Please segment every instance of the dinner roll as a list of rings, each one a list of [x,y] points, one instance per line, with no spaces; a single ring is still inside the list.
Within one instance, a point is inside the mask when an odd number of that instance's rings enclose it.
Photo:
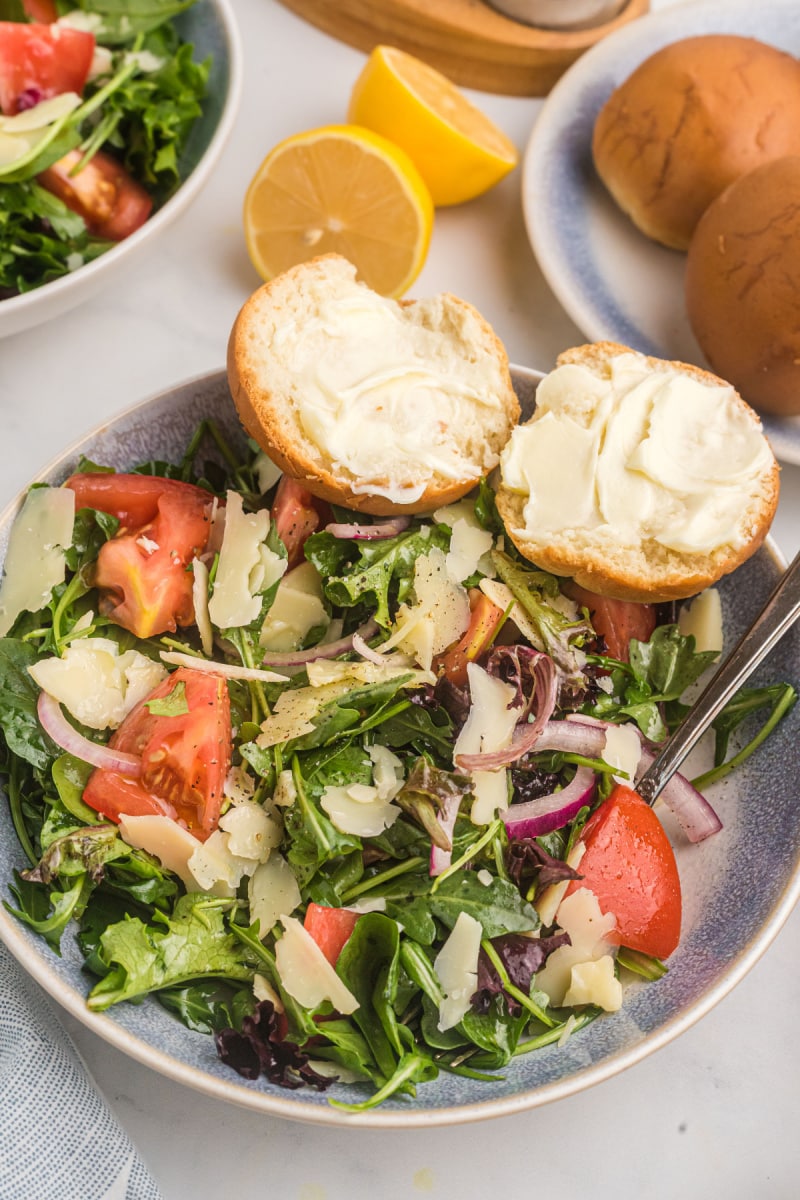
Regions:
[[[380,515],[429,511],[461,497],[494,467],[520,411],[504,349],[485,319],[470,305],[447,293],[426,300],[397,302],[381,296],[356,279],[355,269],[344,257],[331,254],[294,267],[257,290],[242,307],[229,340],[228,369],[231,392],[244,427],[281,469],[302,481],[312,494],[353,509]]]
[[[611,95],[596,118],[592,150],[597,171],[618,204],[646,235],[670,247],[686,249],[697,222],[710,203],[737,177],[774,158],[800,152],[800,63],[793,56],[752,38],[722,34],[687,38],[666,46],[647,59]]]
[[[726,382],[694,366],[651,358],[611,342],[572,348],[557,359],[557,367],[538,385],[536,410],[530,421],[515,429],[502,455],[497,505],[513,543],[528,560],[558,575],[572,576],[581,587],[619,599],[654,602],[692,596],[735,568],[757,549],[770,526],[778,501],[778,468],[755,413]]]
[[[686,306],[695,336],[713,369],[731,381],[751,404],[762,411],[786,415],[800,413],[800,155],[775,160],[738,179],[708,208],[696,230],[687,255]]]

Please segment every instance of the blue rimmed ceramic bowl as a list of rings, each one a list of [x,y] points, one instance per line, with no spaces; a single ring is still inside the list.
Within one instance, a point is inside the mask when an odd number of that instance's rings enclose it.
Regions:
[[[279,1117],[326,1124],[413,1128],[472,1121],[519,1112],[575,1093],[612,1077],[668,1043],[705,1015],[736,985],[770,945],[800,895],[800,807],[796,803],[800,705],[740,771],[708,792],[724,823],[723,831],[699,845],[691,845],[671,825],[684,893],[684,927],[680,946],[669,962],[669,973],[656,983],[630,985],[620,1012],[602,1017],[564,1043],[516,1059],[489,1084],[444,1074],[437,1081],[419,1086],[416,1099],[394,1098],[377,1110],[356,1114],[341,1113],[327,1104],[329,1094],[353,1100],[353,1089],[336,1086],[327,1093],[283,1090],[264,1081],[246,1082],[218,1061],[211,1037],[188,1030],[150,998],[140,1005],[121,1004],[102,1014],[91,1013],[84,1002],[90,986],[71,933],[64,935],[61,958],[25,926],[0,907],[0,935],[25,968],[64,1008],[99,1036],[152,1069],[215,1098]],[[192,380],[133,407],[75,443],[38,477],[56,484],[74,469],[80,455],[122,469],[151,458],[179,458],[200,419],[213,415],[233,440],[242,437],[223,371]],[[742,568],[721,582],[727,647],[732,645],[762,606],[784,566],[769,541]],[[800,678],[800,630],[794,628],[768,657],[753,682]],[[0,891],[5,895],[14,870],[26,866],[4,798],[0,793]],[[532,410],[539,374],[514,368],[514,378],[525,416]],[[0,562],[5,553],[10,525],[19,505],[15,502],[0,517]]]

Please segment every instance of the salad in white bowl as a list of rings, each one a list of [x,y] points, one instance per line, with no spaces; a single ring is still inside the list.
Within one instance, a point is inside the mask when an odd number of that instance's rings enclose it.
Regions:
[[[681,695],[715,659],[666,608],[601,600],[531,566],[509,544],[487,483],[463,502],[412,519],[370,519],[322,505],[252,448],[242,459],[211,421],[202,422],[180,462],[132,464],[125,474],[85,460],[62,487],[33,487],[11,532],[0,598],[2,768],[21,857],[6,906],[55,949],[75,936],[86,962],[88,1007],[96,1013],[150,994],[192,1029],[214,1036],[220,1057],[248,1080],[263,1075],[277,1087],[327,1089],[334,1078],[354,1086],[331,1103],[357,1111],[410,1093],[442,1071],[487,1081],[516,1057],[580,1035],[581,1027],[623,1004],[626,980],[662,977],[681,934],[681,888],[671,844],[658,817],[630,787],[682,711]],[[717,725],[715,779],[727,772],[730,735],[747,714],[767,710],[767,733],[795,701],[793,687],[779,684],[742,693]],[[662,797],[692,842],[715,836],[720,820],[696,788],[678,777]],[[713,618],[694,630],[713,639]]]
[[[120,5],[104,0],[1,0],[0,5],[0,335],[17,332],[78,302],[184,209],[201,188],[226,139],[238,102],[239,54],[234,28],[224,0],[158,0]]]

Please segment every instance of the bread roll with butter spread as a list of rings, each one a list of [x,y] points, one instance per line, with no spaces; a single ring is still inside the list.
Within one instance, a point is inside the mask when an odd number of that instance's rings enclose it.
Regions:
[[[557,366],[538,386],[536,411],[530,421],[514,430],[502,456],[498,507],[512,541],[526,558],[555,574],[573,576],[582,587],[620,599],[654,602],[686,597],[701,591],[747,559],[761,545],[776,511],[780,473],[757,416],[728,383],[694,366],[651,358],[614,343],[600,343],[571,349],[558,357]]]
[[[375,515],[422,513],[460,498],[494,467],[520,412],[504,348],[474,307],[447,293],[426,300],[397,302],[381,296],[356,279],[355,268],[341,255],[325,255],[293,268],[258,289],[241,308],[229,340],[228,371],[231,392],[244,427],[275,463],[321,498]]]

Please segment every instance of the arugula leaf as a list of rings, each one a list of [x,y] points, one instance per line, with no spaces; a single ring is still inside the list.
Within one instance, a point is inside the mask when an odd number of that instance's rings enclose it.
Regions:
[[[100,815],[82,801],[83,791],[93,770],[91,765],[68,754],[63,754],[53,763],[52,775],[61,803],[71,816],[83,824],[98,824],[101,820]]]
[[[129,847],[118,837],[116,827],[110,823],[79,827],[72,830],[51,843],[35,868],[23,872],[23,878],[32,882],[48,884],[54,879],[66,879],[85,874],[94,885],[104,879],[106,862],[130,853]]]
[[[494,938],[508,933],[533,931],[539,928],[540,922],[537,912],[521,895],[512,883],[493,876],[488,886],[481,882],[473,872],[460,872],[443,880],[435,892],[430,895],[429,904],[432,914],[443,922],[449,929],[453,928],[460,912],[465,911],[481,924],[486,938]]]
[[[255,998],[250,987],[238,989],[219,980],[202,980],[198,982],[160,990],[155,996],[159,1003],[179,1018],[189,1029],[210,1035],[227,1027],[239,1028],[243,1018],[255,1008]]]
[[[286,856],[294,870],[301,888],[311,879],[321,865],[333,859],[361,849],[361,841],[351,835],[341,834],[309,795],[299,762],[295,757],[293,769],[297,798],[284,814],[284,823],[289,842]]]
[[[44,886],[31,880],[27,880],[15,872],[15,884],[9,888],[20,907],[16,908],[4,901],[4,908],[28,925],[41,935],[56,953],[60,953],[60,939],[68,924],[81,915],[93,887],[84,871],[76,875],[70,887],[65,890],[55,889],[48,892]]]
[[[110,248],[113,243],[90,236],[81,217],[71,212],[62,201],[36,183],[4,183],[0,184],[0,295],[22,293],[68,273],[74,266],[89,262]]]
[[[580,693],[587,687],[582,667],[582,660],[575,652],[587,640],[595,636],[591,623],[584,619],[572,620],[548,602],[561,594],[557,578],[542,570],[523,567],[501,551],[493,550],[490,556],[500,578],[505,583],[532,622],[539,635],[541,644],[535,647],[548,653],[560,669],[564,677],[563,684]]]
[[[96,30],[96,38],[105,45],[124,44],[135,40],[139,34],[148,32],[190,8],[197,0],[76,0],[76,6],[83,11],[97,15],[102,19]]]
[[[435,525],[412,529],[393,538],[359,542],[344,542],[325,532],[314,534],[305,543],[305,555],[317,568],[322,576],[325,595],[336,606],[348,608],[367,601],[378,624],[387,629],[391,623],[391,603],[401,603],[412,592],[415,560],[435,547],[445,551],[449,549],[450,531],[445,525]],[[348,545],[358,554],[354,562],[344,563]]]
[[[714,651],[696,652],[694,636],[683,636],[676,625],[658,626],[647,643],[632,639],[630,645],[630,665],[636,677],[649,686],[657,699],[667,701],[679,698],[717,658]]]
[[[105,929],[100,938],[102,960],[109,968],[108,972],[92,990],[86,1002],[92,1011],[102,1011],[121,1001],[140,997],[150,992],[198,978],[219,977],[236,980],[251,980],[254,972],[247,949],[227,928],[224,915],[232,902],[189,893],[178,901],[171,916],[157,915],[158,924],[147,925],[138,918],[131,917]]]
[[[393,1004],[398,979],[400,933],[396,922],[382,913],[365,913],[359,918],[336,963],[336,972],[360,1003],[353,1015],[353,1020],[365,1037],[379,1069],[386,1080],[392,1076],[404,1049],[398,1029]]]
[[[724,777],[743,762],[756,750],[782,719],[794,706],[798,697],[795,689],[791,684],[786,683],[759,688],[741,688],[712,723],[716,733],[714,767],[693,781],[695,787],[702,788]],[[750,714],[765,707],[770,707],[769,715],[754,737],[726,762],[725,758],[731,734]]]
[[[631,638],[630,647],[630,663],[626,664],[605,656],[589,655],[590,661],[611,671],[613,694],[600,693],[583,709],[604,720],[615,721],[633,720],[647,738],[653,741],[662,741],[668,732],[662,709],[663,705],[675,707],[683,694],[717,658],[714,652],[695,652],[695,637],[681,635],[677,624],[658,626],[647,643]]]
[[[39,690],[28,672],[28,667],[34,663],[38,656],[33,646],[13,638],[1,638],[0,643],[0,726],[10,750],[32,766],[41,770],[46,769],[61,752],[42,729],[37,716],[37,705]]]
[[[380,739],[383,744],[394,749],[409,747],[419,755],[431,755],[442,768],[452,764],[454,733],[452,719],[443,707],[429,709],[417,704],[412,705],[382,723]]]

